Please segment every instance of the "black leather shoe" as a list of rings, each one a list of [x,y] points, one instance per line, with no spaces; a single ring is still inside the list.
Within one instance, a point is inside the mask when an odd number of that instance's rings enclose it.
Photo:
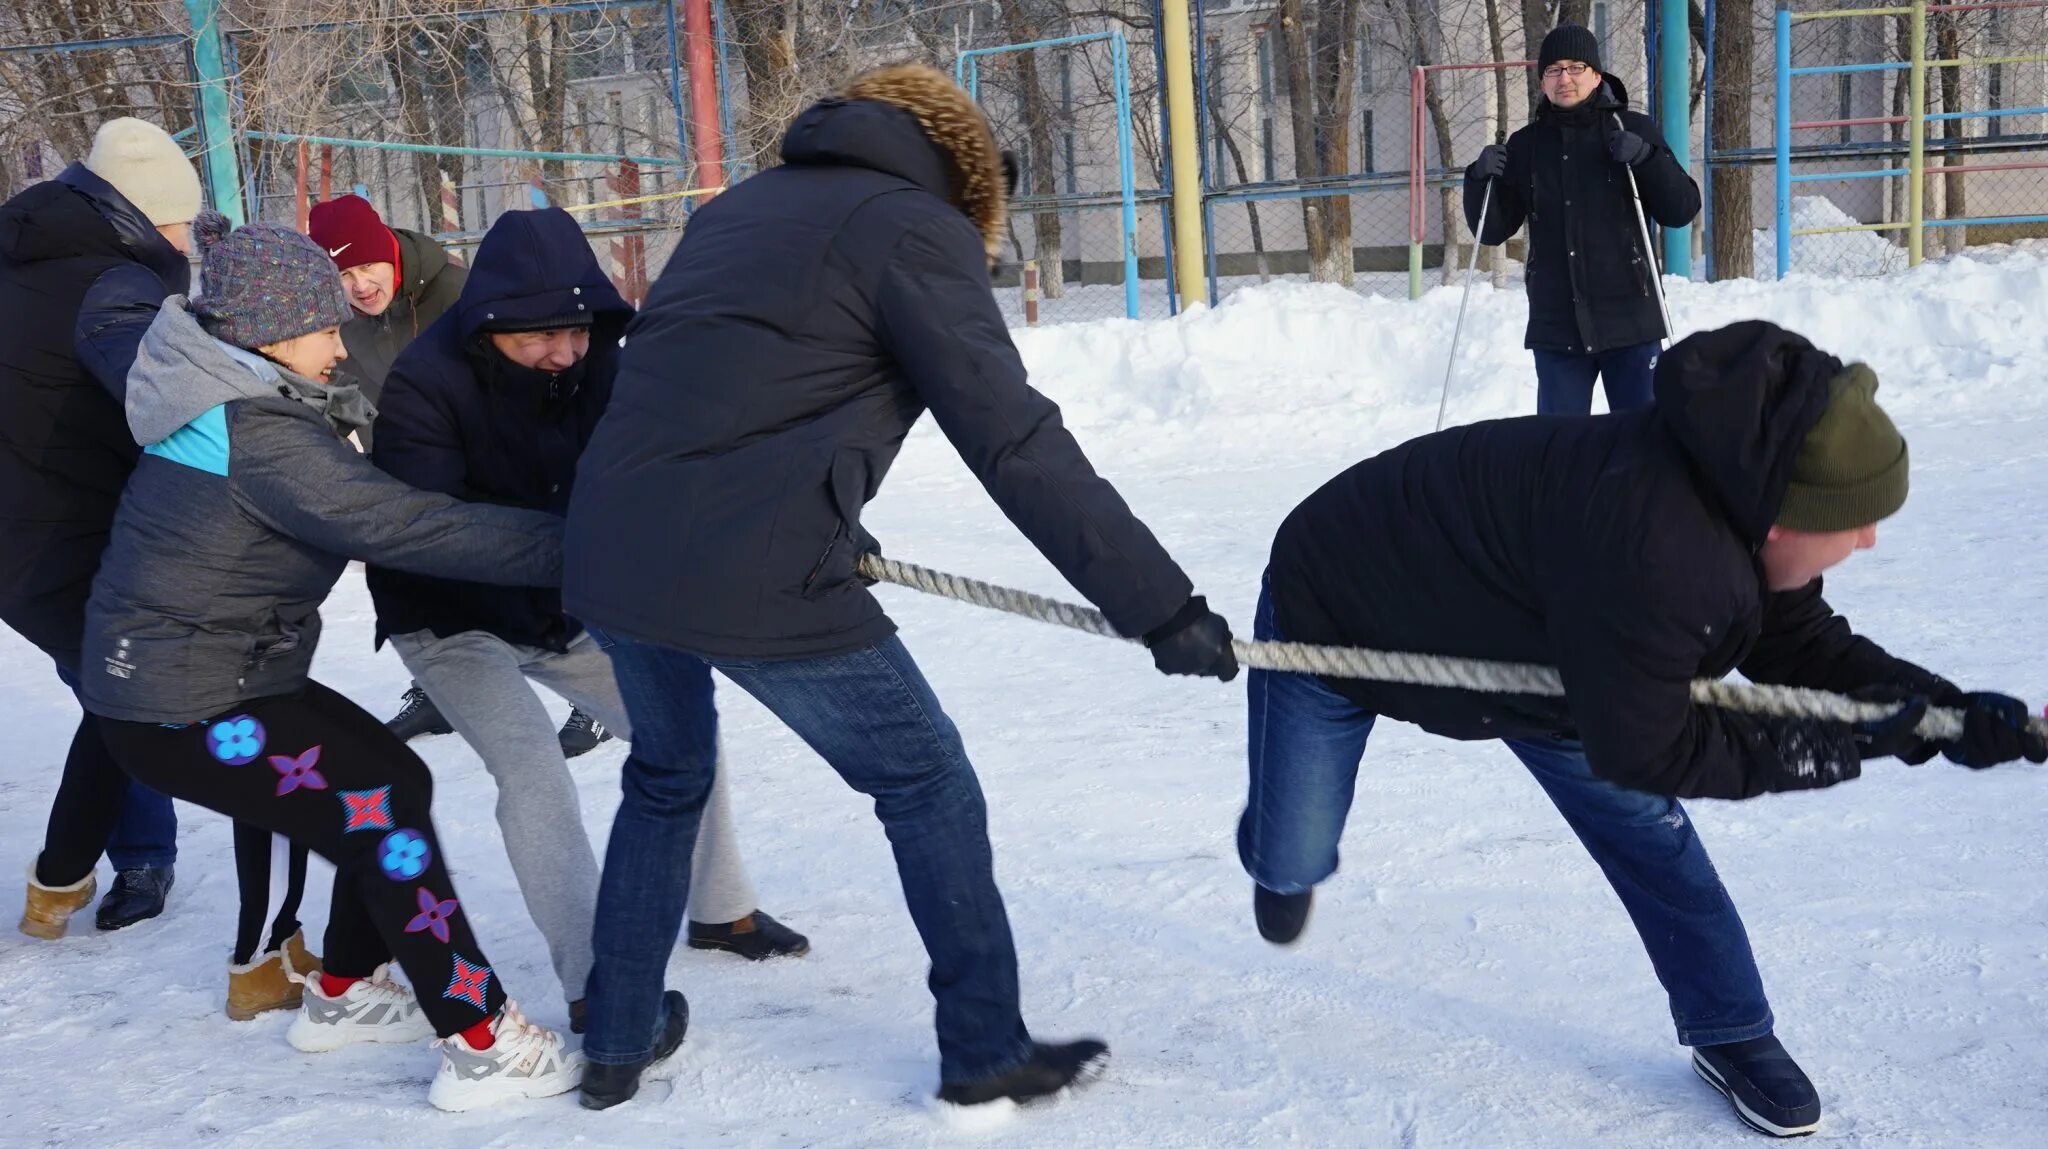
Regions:
[[[1305,927],[1313,901],[1313,890],[1295,894],[1280,894],[1255,884],[1254,895],[1255,918],[1259,932],[1264,939],[1276,945],[1289,945],[1296,941]]]
[[[1701,1077],[1730,1100],[1739,1118],[1753,1129],[1778,1138],[1808,1135],[1819,1127],[1822,1107],[1813,1084],[1774,1036],[1768,1035],[1747,1041],[1697,1047],[1693,1052],[1693,1067]]]
[[[688,924],[688,944],[690,948],[727,951],[755,961],[782,956],[801,956],[809,951],[807,938],[779,922],[764,912],[757,910],[735,922],[711,925],[693,921]]]
[[[96,924],[98,929],[108,931],[120,929],[160,915],[164,910],[168,894],[174,883],[174,871],[172,865],[121,870],[117,871],[109,890],[97,909]]]
[[[670,1057],[682,1043],[687,1030],[689,1010],[685,997],[680,991],[670,990],[664,994],[663,1003],[666,1014],[660,1038],[649,1057],[641,1062],[625,1065],[613,1065],[586,1061],[581,1084],[581,1103],[584,1108],[595,1110],[608,1109],[631,1099],[637,1094],[642,1073]]]
[[[415,684],[406,691],[400,712],[386,723],[387,729],[404,741],[409,742],[417,738],[452,733],[453,729],[424,690]]]
[[[942,1085],[937,1096],[942,1103],[964,1106],[980,1105],[1003,1099],[1023,1103],[1049,1096],[1069,1087],[1086,1084],[1099,1076],[1107,1061],[1108,1046],[1100,1040],[1084,1039],[1060,1044],[1033,1043],[1033,1054],[1025,1063],[1005,1073],[969,1082]]]

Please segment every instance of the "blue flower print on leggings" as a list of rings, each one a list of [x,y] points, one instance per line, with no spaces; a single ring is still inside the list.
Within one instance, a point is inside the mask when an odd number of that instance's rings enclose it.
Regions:
[[[431,852],[423,834],[413,829],[401,828],[385,836],[379,845],[378,858],[380,867],[388,878],[395,881],[410,881],[422,875],[431,863]]]
[[[212,755],[223,764],[238,766],[254,761],[260,755],[265,744],[266,733],[261,723],[252,716],[242,715],[211,724],[208,735],[208,746]]]

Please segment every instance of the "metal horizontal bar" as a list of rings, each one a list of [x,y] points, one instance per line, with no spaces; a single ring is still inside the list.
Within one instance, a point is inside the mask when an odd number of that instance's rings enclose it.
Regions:
[[[421,14],[415,18],[423,23],[445,20],[460,22],[473,22],[497,16],[518,15],[551,15],[570,12],[581,12],[659,6],[667,0],[583,0],[583,2],[549,4],[545,6],[509,7],[449,11],[430,14]],[[341,31],[366,26],[362,21],[324,22],[223,30],[223,36],[228,40],[258,32],[265,33],[285,32],[306,33]]]
[[[1414,70],[1422,72],[1488,70],[1521,67],[1534,67],[1536,60],[1471,63],[1416,65]]]
[[[1909,7],[1887,7],[1880,8],[1846,9],[1821,12],[1789,13],[1790,20],[1794,22],[1855,17],[1903,15],[1910,15],[1913,10]]]
[[[1910,170],[1906,168],[1868,170],[1839,173],[1826,173],[1796,174],[1789,176],[1789,183],[1815,183],[1862,179],[1903,177],[1910,174]],[[2048,167],[2048,163],[2040,166]]]
[[[186,37],[182,35],[153,35],[86,41],[73,41],[31,44],[0,45],[0,54],[31,53],[68,53],[91,50],[142,47],[185,43]]]
[[[1993,154],[2040,151],[2048,147],[2048,134],[2029,133],[1990,137],[1986,136],[1950,139],[1929,136],[1925,143],[1925,152],[1930,155],[1957,152]],[[1861,159],[1879,156],[1910,154],[1909,140],[1876,139],[1799,145],[1791,148],[1791,158],[1796,162]],[[1775,162],[1776,150],[1769,145],[1742,149],[1728,149],[1711,153],[1708,161],[1720,165]]]
[[[2048,106],[2014,109],[1996,109],[1933,114],[1928,115],[1924,118],[1930,122],[1985,118],[1991,119],[2034,114],[2048,114]]]
[[[1925,170],[1930,174],[1936,173],[1951,174],[1957,173],[2035,170],[2048,169],[2048,161],[2027,163],[1975,165],[1971,164],[1953,165],[1929,165]]]
[[[629,160],[642,166],[687,167],[689,162],[685,159],[612,154],[553,152],[507,149],[447,146],[251,131],[242,134],[249,139],[289,143],[305,142],[309,144],[411,153],[570,162],[616,163]]]
[[[2011,224],[2048,223],[2048,215],[2029,215],[2025,216],[2015,216],[1927,220],[1922,225],[1927,228],[1957,226]]]
[[[1911,225],[1904,221],[1868,224],[1845,225],[1821,228],[1801,229],[1794,229],[1791,235],[1798,236],[1882,231],[1906,229]],[[1933,224],[1929,220],[1928,227]]]
[[[2048,63],[2048,55],[1969,58],[1947,60],[1928,60],[1925,66],[1929,68],[1938,68],[1980,65],[2034,63]]]
[[[1113,40],[1115,33],[1095,33],[1055,38],[972,50],[960,53],[957,59],[962,60],[1043,48]]]
[[[1906,62],[1882,62],[1877,63],[1796,67],[1789,70],[1788,76],[1832,75],[1900,71],[1908,70],[1911,65]]]
[[[1791,123],[1790,127],[1795,130],[1902,123],[1907,123],[1907,118],[1903,116],[1896,117],[1872,117],[1811,121],[1800,121]]]
[[[1929,5],[1926,10],[1931,13],[1938,12],[1951,12],[2005,9],[2048,8],[2048,0],[1993,0],[1993,2],[1964,3]]]

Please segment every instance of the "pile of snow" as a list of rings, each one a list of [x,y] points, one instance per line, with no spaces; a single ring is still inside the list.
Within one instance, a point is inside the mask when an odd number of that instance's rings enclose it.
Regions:
[[[1865,231],[1795,236],[1793,240],[1791,271],[1843,277],[1877,276],[1904,270],[1908,265],[1907,251],[1887,237],[1887,233]],[[1790,208],[1791,226],[1796,230],[1853,226],[1860,222],[1824,196],[1794,196]],[[1754,231],[1754,265],[1759,275],[1775,275],[1777,252],[1776,226]]]

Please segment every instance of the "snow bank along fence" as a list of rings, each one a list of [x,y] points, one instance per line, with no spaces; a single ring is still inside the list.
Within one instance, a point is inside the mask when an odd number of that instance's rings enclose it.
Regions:
[[[1564,686],[1556,669],[1538,665],[1294,643],[1233,640],[1233,650],[1240,665],[1255,669],[1488,692],[1564,697]],[[1097,610],[868,553],[857,566],[864,577],[1090,634],[1126,641]],[[1747,713],[1845,723],[1878,721],[1898,712],[1897,705],[1864,702],[1841,695],[1811,689],[1699,679],[1692,682],[1691,693],[1695,703]],[[1951,742],[1962,735],[1961,711],[1930,707],[1916,730],[1923,738]],[[2033,717],[2029,723],[2035,732],[2048,737],[2048,719]]]
[[[1774,23],[1775,274],[1780,278],[1795,268],[1853,275],[1879,273],[1922,262],[1928,229],[1954,229],[1944,246],[1960,250],[1968,227],[1987,237],[2048,232],[2048,176],[2011,174],[2048,171],[2048,135],[2039,130],[2048,114],[2048,0],[1941,3],[1794,11],[1790,0],[1778,0]],[[1896,29],[1894,59],[1854,63],[1797,64],[1793,30],[1803,23],[1852,20],[1877,21]],[[1838,211],[1803,223],[1795,209],[1794,187],[1882,180],[1878,192],[1860,197],[1860,219]],[[1831,116],[1795,119],[1795,80],[1823,77],[1834,80],[1837,103]],[[1903,255],[1882,245],[1852,248],[1840,237],[1889,233],[1903,238]],[[1833,237],[1831,248],[1812,253],[1798,237]],[[2004,178],[1971,184],[1968,177],[1993,173]],[[1990,210],[1971,216],[1972,204],[1989,200]],[[1794,134],[1834,131],[1832,142],[1805,135]],[[1941,139],[1930,143],[1929,126],[1942,125]],[[1836,46],[1859,41],[1845,31]],[[1993,162],[1974,162],[1969,156],[1988,153]]]

